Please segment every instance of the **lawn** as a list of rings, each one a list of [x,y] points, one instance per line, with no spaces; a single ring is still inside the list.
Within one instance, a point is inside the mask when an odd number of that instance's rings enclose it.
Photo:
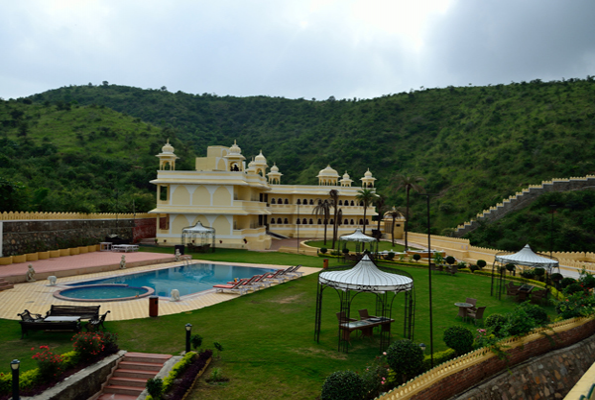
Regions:
[[[107,330],[119,333],[119,345],[124,350],[176,354],[184,349],[185,323],[192,323],[194,332],[204,336],[203,347],[213,348],[213,341],[219,341],[224,348],[220,358],[214,360],[213,367],[218,367],[230,380],[226,386],[213,387],[201,380],[190,399],[246,399],[250,398],[275,399],[281,398],[310,399],[318,397],[325,377],[337,370],[362,370],[378,353],[378,341],[353,336],[349,354],[337,353],[337,325],[338,297],[331,288],[327,289],[324,296],[320,344],[314,341],[314,318],[317,274],[306,277],[206,308],[175,315],[116,322],[106,321]],[[462,325],[474,330],[475,326],[470,323],[463,323],[456,318],[458,310],[453,304],[468,297],[478,298],[478,306],[487,306],[486,314],[511,311],[516,304],[510,299],[497,300],[490,296],[490,278],[481,276],[462,274],[432,273],[433,297],[434,352],[447,349],[442,340],[444,330],[453,325]],[[16,321],[0,320],[0,371],[8,373],[10,361],[15,358],[21,359],[23,369],[33,368],[31,347],[49,344],[58,354],[71,350],[70,334],[35,332],[24,340],[20,340],[20,327]],[[200,255],[201,259],[278,264],[319,266],[323,263],[321,258],[277,253],[260,253],[237,250],[219,250],[215,253]],[[429,347],[428,275],[425,268],[401,267],[413,276],[416,289],[415,342],[424,342]],[[393,339],[401,339],[403,324],[403,294],[399,294],[393,308]],[[362,294],[357,296],[352,304],[352,316],[356,316],[358,309],[367,308],[372,312],[375,308],[373,294]]]

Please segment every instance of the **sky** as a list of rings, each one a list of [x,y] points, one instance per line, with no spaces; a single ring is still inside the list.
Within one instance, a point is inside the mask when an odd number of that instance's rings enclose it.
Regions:
[[[259,95],[324,100],[332,96],[338,99],[371,98],[405,91],[452,86],[503,84],[540,79],[544,81],[580,78],[595,74],[595,0],[200,0],[0,0],[0,99],[18,98],[69,85],[98,85],[105,81],[112,84],[155,89],[165,86],[170,92],[207,93],[245,97]]]

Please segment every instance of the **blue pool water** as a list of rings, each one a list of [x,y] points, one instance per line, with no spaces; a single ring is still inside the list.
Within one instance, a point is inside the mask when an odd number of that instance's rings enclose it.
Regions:
[[[125,286],[97,285],[99,286],[83,287],[78,287],[62,290],[59,292],[60,298],[64,297],[69,299],[84,300],[103,300],[107,299],[114,300],[129,298],[133,299],[146,296],[149,289],[138,287]]]
[[[68,286],[78,286],[94,284],[126,284],[130,286],[137,287],[147,286],[153,288],[157,296],[169,297],[172,289],[178,289],[181,296],[199,292],[210,289],[216,284],[224,284],[237,278],[241,279],[275,271],[274,269],[200,263],[138,273],[116,277],[75,283]]]

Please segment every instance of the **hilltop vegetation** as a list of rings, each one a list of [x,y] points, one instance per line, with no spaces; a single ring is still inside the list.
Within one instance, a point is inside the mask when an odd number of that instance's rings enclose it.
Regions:
[[[82,106],[59,101],[54,104],[33,104],[28,98],[23,101],[0,101],[0,211],[109,212],[143,212],[155,207],[155,188],[149,181],[154,178],[158,163],[155,154],[159,153],[168,136],[167,131],[143,122],[138,118],[127,116],[102,106]],[[194,157],[192,151],[175,139],[172,145],[181,147],[179,153],[188,161]]]
[[[330,163],[341,175],[346,169],[357,184],[368,167],[377,178],[379,192],[389,195],[389,204],[404,205],[404,193],[393,193],[391,178],[400,173],[425,177],[423,186],[432,194],[432,224],[434,233],[454,227],[526,186],[556,177],[582,176],[594,172],[595,148],[589,144],[595,136],[595,79],[588,78],[549,82],[535,81],[483,87],[465,87],[411,91],[368,100],[330,98],[325,101],[263,97],[223,97],[206,93],[201,95],[110,85],[65,87],[32,96],[34,103],[77,102],[88,107],[93,104],[106,106],[169,130],[169,137],[175,137],[184,142],[188,150],[203,156],[209,144],[231,145],[236,139],[246,156],[255,155],[262,149],[271,166],[274,161],[283,173],[283,183],[316,184],[316,173]],[[425,201],[412,194],[412,229],[423,231],[425,224]]]

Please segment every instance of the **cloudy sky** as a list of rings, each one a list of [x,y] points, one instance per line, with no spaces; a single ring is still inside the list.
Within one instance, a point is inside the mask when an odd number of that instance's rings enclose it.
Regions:
[[[538,78],[544,81],[595,75],[595,1],[589,0],[182,0],[0,0],[0,97],[5,99],[26,96],[62,86],[108,83],[146,88],[167,87],[168,91],[239,96],[262,95],[296,98],[368,98],[426,87],[481,85],[527,81]]]

